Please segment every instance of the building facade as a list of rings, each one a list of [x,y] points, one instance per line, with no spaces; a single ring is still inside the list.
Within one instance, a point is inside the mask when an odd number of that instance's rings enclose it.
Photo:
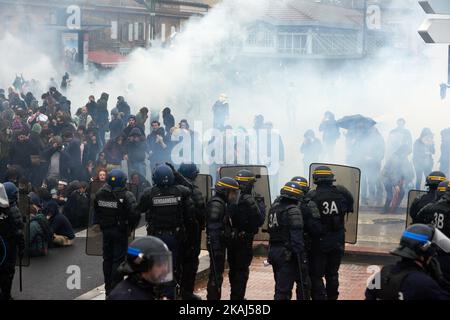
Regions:
[[[403,50],[415,51],[417,47],[417,33],[408,23],[417,1],[411,0],[394,1],[390,0],[292,0],[288,1],[274,0],[269,3],[263,15],[255,18],[255,22],[248,26],[248,37],[242,45],[242,55],[249,57],[284,59],[350,59],[376,55],[380,49],[387,47]]]
[[[120,62],[120,57],[130,53],[135,47],[149,47],[158,43],[164,43],[173,34],[181,30],[188,19],[202,16],[208,12],[209,5],[201,1],[187,1],[155,0],[155,10],[152,14],[146,6],[134,0],[0,0],[0,36],[6,32],[23,35],[42,35],[51,36],[58,39],[64,56],[72,54],[74,59],[85,64],[92,58],[92,62],[108,68]]]

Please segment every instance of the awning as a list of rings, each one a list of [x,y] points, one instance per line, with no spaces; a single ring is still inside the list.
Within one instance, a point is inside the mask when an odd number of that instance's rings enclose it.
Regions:
[[[119,64],[125,60],[125,57],[119,54],[114,52],[104,51],[90,51],[88,54],[88,58],[89,62],[100,65],[101,66],[107,68],[113,68],[119,65]]]

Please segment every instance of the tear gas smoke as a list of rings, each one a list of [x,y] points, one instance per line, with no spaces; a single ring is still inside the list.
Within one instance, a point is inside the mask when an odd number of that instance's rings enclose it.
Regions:
[[[88,95],[93,94],[98,98],[102,91],[111,93],[109,105],[110,111],[115,105],[115,96],[124,95],[135,113],[144,105],[157,112],[166,106],[172,107],[175,119],[204,120],[204,127],[211,127],[212,119],[211,107],[221,92],[225,92],[229,98],[231,116],[228,122],[234,127],[252,128],[255,114],[261,114],[281,133],[285,147],[285,160],[280,172],[280,183],[295,175],[304,173],[300,148],[305,131],[312,128],[319,137],[318,127],[326,110],[332,111],[338,119],[346,115],[359,114],[374,118],[378,122],[377,126],[385,139],[399,117],[405,118],[415,140],[423,127],[430,127],[434,133],[437,146],[440,130],[449,126],[449,115],[448,102],[439,100],[439,85],[447,76],[447,47],[426,47],[421,44],[417,29],[423,16],[417,4],[410,15],[404,17],[405,35],[418,44],[417,54],[404,53],[393,45],[384,47],[376,57],[344,61],[334,60],[325,61],[302,59],[288,64],[273,60],[272,62],[238,58],[239,46],[247,37],[247,26],[261,18],[272,0],[225,0],[210,11],[204,18],[187,23],[172,45],[167,48],[138,49],[129,55],[126,62],[113,71],[98,78],[92,83],[93,73],[74,77],[68,96],[72,103],[72,112],[86,103]],[[28,46],[19,36],[6,35],[0,42],[0,58],[3,63],[0,82],[4,87],[11,82],[16,72],[22,72],[27,79],[34,78],[46,83],[51,76],[61,73],[61,68],[55,70],[54,63],[50,58]],[[344,139],[341,135],[335,157],[323,161],[341,163],[345,161]],[[290,1],[281,1],[287,5]]]

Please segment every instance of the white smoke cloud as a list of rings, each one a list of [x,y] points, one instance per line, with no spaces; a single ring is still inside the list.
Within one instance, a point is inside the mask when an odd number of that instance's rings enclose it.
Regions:
[[[23,38],[14,36],[10,33],[6,33],[0,40],[0,59],[1,63],[0,80],[0,87],[5,88],[11,85],[16,75],[22,74],[28,79],[42,79],[47,81],[57,73],[52,60],[49,56],[41,52],[40,49],[31,44],[26,42]]]
[[[174,47],[168,48],[137,49],[130,55],[125,63],[112,72],[90,84],[92,74],[74,78],[69,96],[72,101],[72,111],[86,103],[88,95],[95,94],[97,98],[103,91],[111,93],[110,110],[114,107],[116,96],[125,95],[135,113],[144,105],[157,112],[165,106],[171,106],[178,121],[183,118],[191,120],[204,120],[209,126],[212,122],[211,106],[221,92],[225,92],[229,97],[231,112],[230,123],[234,126],[252,126],[254,114],[263,114],[283,136],[286,154],[285,167],[281,174],[283,180],[303,171],[302,159],[299,149],[305,131],[312,128],[316,131],[325,111],[330,110],[339,118],[347,115],[360,113],[373,118],[379,122],[378,127],[385,138],[399,117],[404,117],[415,138],[423,127],[430,127],[435,132],[437,145],[440,129],[450,126],[448,122],[449,116],[448,101],[442,102],[439,97],[439,84],[447,78],[447,47],[420,47],[418,54],[403,54],[394,47],[385,47],[381,58],[371,58],[336,63],[319,61],[301,60],[296,64],[281,66],[279,62],[263,63],[253,60],[237,60],[233,44],[246,38],[246,26],[259,19],[272,0],[225,0],[214,8],[201,20],[189,22],[177,37]],[[0,79],[2,87],[18,72],[24,72],[25,78],[38,78],[44,83],[57,72],[52,61],[10,35],[0,41],[0,58],[3,63]],[[405,36],[413,34],[414,41],[421,41],[416,31],[424,16],[417,7],[413,14],[405,18]],[[343,138],[340,140],[338,153],[334,162],[344,162]],[[132,92],[127,91],[128,84],[134,84]]]

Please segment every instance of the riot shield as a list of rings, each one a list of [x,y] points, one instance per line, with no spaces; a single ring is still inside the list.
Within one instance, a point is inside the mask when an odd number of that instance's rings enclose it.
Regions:
[[[412,219],[410,215],[410,211],[412,204],[413,203],[415,199],[419,198],[428,193],[426,192],[428,191],[420,190],[410,190],[408,194],[407,210],[406,223],[406,227],[404,228],[408,228],[412,223]]]
[[[271,200],[270,185],[268,168],[265,166],[230,166],[220,168],[219,173],[220,178],[227,177],[234,178],[240,170],[248,170],[255,174],[256,180],[254,187],[254,191],[255,197],[258,197],[258,201],[263,202],[265,207],[265,222],[259,233],[255,236],[254,241],[269,241],[269,235],[267,232],[267,227],[268,213],[271,207],[272,202]]]
[[[89,218],[87,231],[86,238],[86,254],[94,256],[102,256],[103,252],[103,241],[102,234],[100,230],[99,226],[94,224],[94,205],[95,195],[101,188],[105,183],[98,181],[92,181],[89,186],[90,196],[90,201]]]
[[[354,203],[353,212],[348,214],[345,221],[346,236],[345,241],[350,244],[356,244],[357,240],[358,222],[359,204],[360,190],[361,170],[358,168],[340,165],[324,164],[319,164],[315,163],[310,165],[310,175],[309,173],[311,188],[313,190],[317,187],[313,182],[313,173],[316,168],[320,166],[326,166],[331,169],[335,176],[335,185],[340,185],[348,189],[348,190],[352,195],[354,199]]]
[[[25,248],[24,253],[22,259],[18,258],[16,264],[27,267],[30,265],[30,257],[29,253],[30,243],[30,200],[28,196],[28,190],[19,190],[18,201],[18,208],[21,213],[24,224],[24,231],[23,229],[25,244]]]
[[[194,182],[194,184],[198,187],[202,194],[204,198],[206,203],[211,199],[212,195],[212,182],[213,180],[211,175],[203,174],[199,174]]]

